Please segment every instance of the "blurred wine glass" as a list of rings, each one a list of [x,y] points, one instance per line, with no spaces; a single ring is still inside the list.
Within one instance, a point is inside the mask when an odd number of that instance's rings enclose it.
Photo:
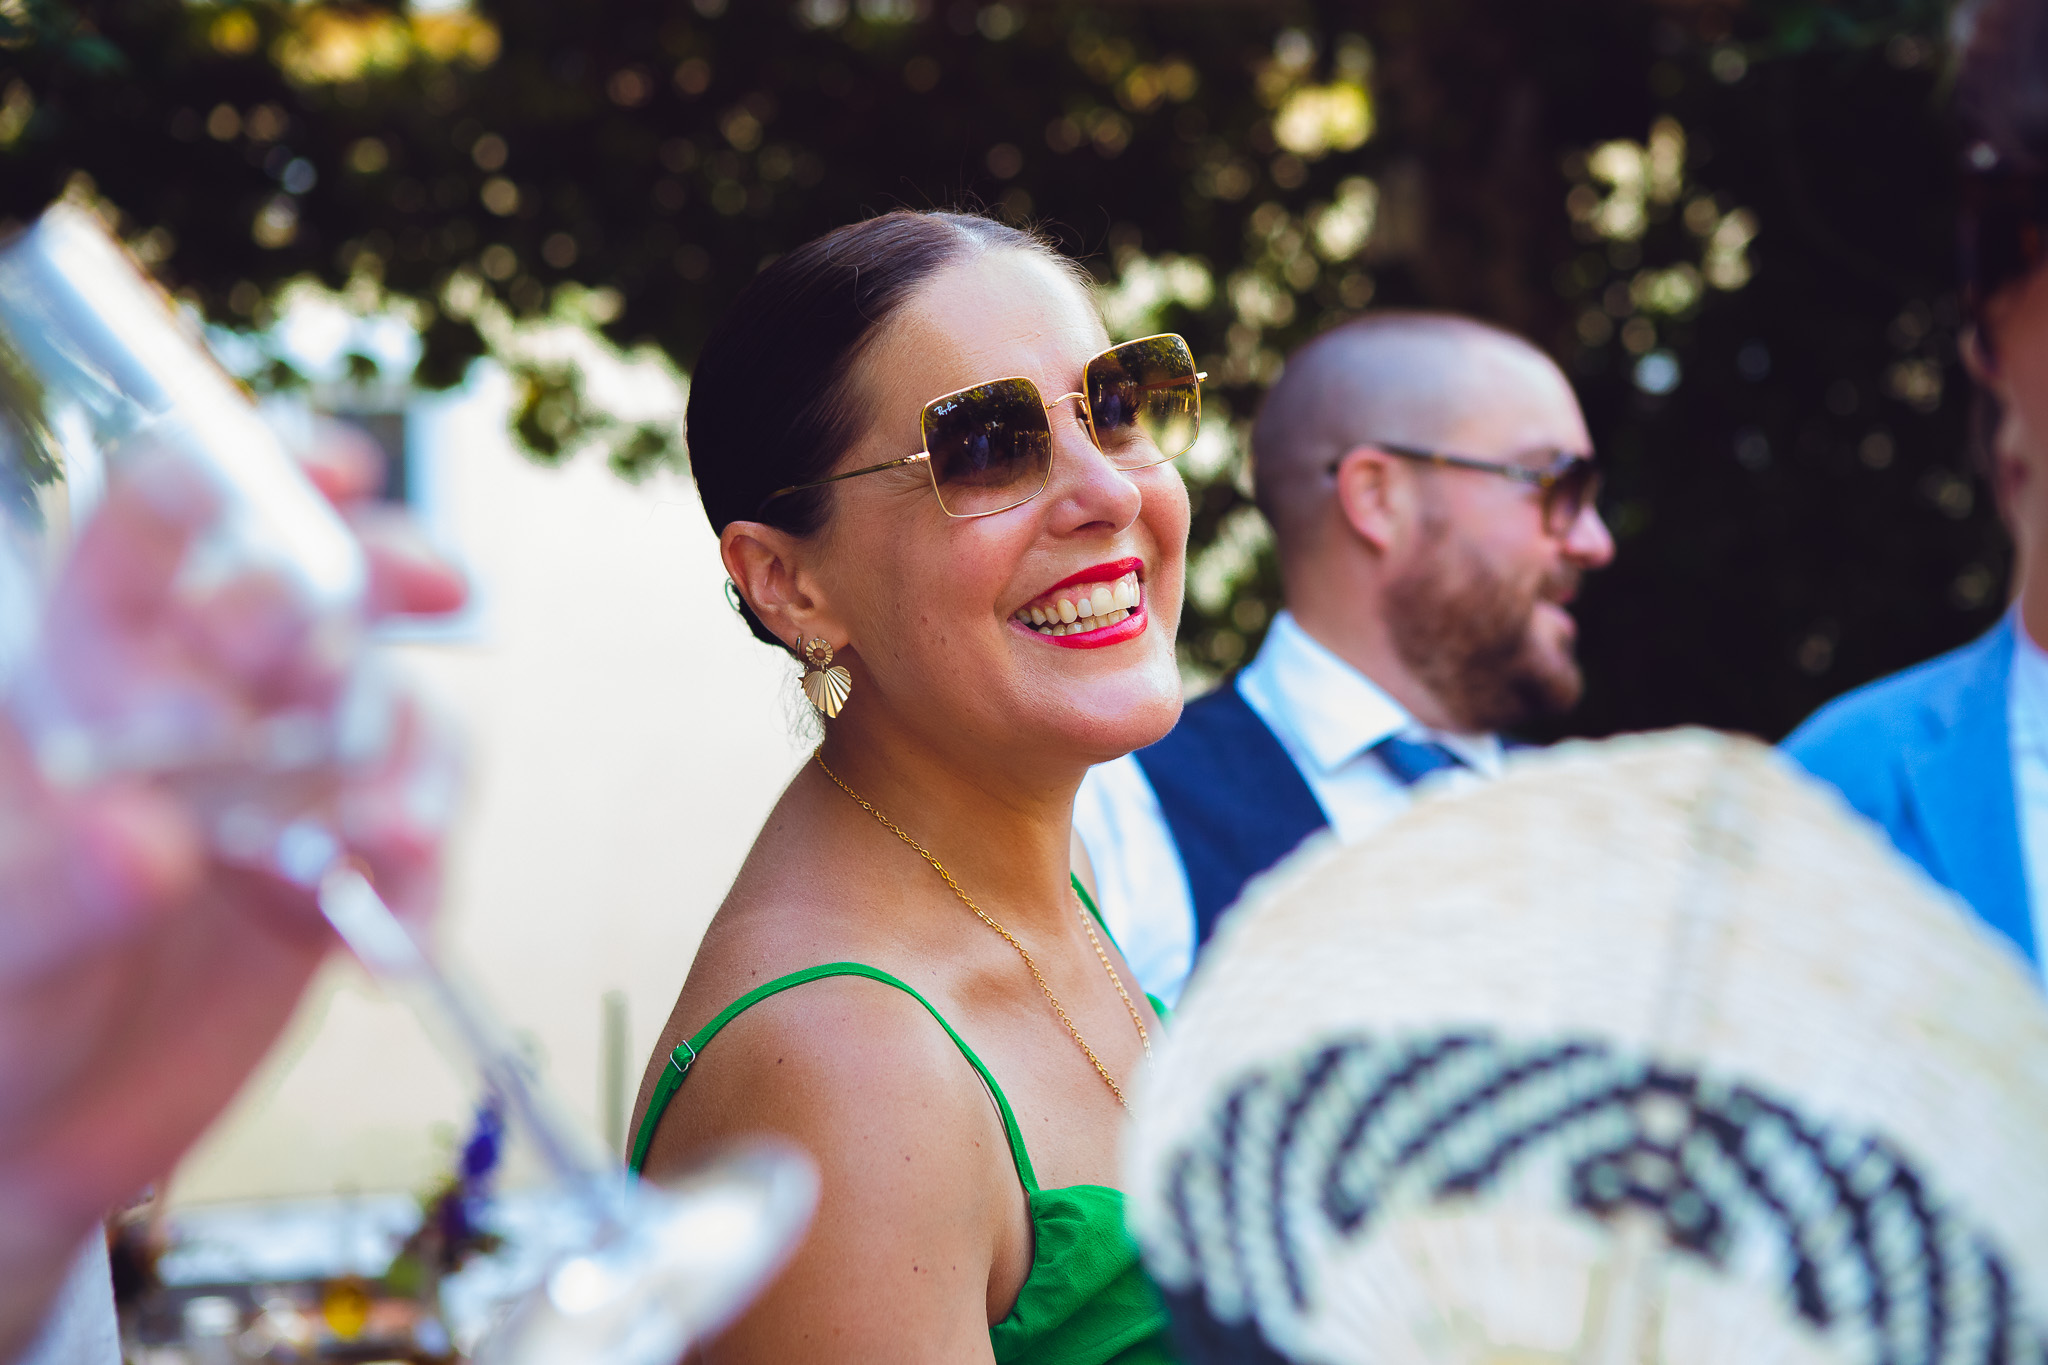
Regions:
[[[449,759],[404,689],[376,665],[367,647],[368,570],[359,544],[173,306],[89,213],[60,204],[0,249],[0,682],[7,712],[53,784],[84,784],[113,774],[145,775],[179,791],[202,820],[217,854],[306,887],[348,948],[446,1041],[538,1151],[562,1210],[550,1230],[551,1261],[476,1352],[486,1361],[665,1365],[726,1322],[779,1266],[809,1221],[817,1186],[809,1159],[783,1144],[759,1143],[731,1152],[677,1187],[642,1185],[544,1100],[501,1025],[438,965],[429,946],[388,906],[349,852],[350,794],[381,768],[402,768],[410,781],[448,784]],[[145,509],[129,536],[121,507]],[[73,553],[97,533],[96,555]]]

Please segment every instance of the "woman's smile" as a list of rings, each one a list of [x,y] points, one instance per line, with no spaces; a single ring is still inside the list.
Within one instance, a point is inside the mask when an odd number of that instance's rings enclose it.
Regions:
[[[1096,648],[1135,638],[1143,632],[1149,619],[1144,606],[1143,561],[1135,557],[1099,564],[1077,572],[1039,595],[1010,616],[1013,624],[1055,644],[1069,648]]]
[[[778,1282],[719,1342],[718,1357],[750,1365],[817,1360],[1108,1359],[1064,1325],[1082,1318],[1119,1359],[1167,1359],[1163,1315],[1124,1289],[1141,1272],[1114,1201],[1062,1236],[1089,1253],[1041,1268],[1036,1181],[1115,1188],[1123,1097],[1158,1025],[1114,943],[1098,931],[1072,827],[1074,796],[1088,768],[1158,741],[1180,713],[1173,637],[1181,608],[1189,509],[1186,482],[1169,462],[1195,440],[1200,373],[1183,339],[1167,336],[1111,345],[1085,273],[1034,237],[986,218],[896,211],[839,230],[777,258],[747,284],[700,358],[686,414],[700,493],[755,633],[806,666],[805,698],[824,718],[824,743],[778,801],[701,947],[648,1076],[679,1078],[672,1051],[774,991],[787,993],[720,1042],[719,1064],[693,1068],[686,1090],[652,1078],[635,1148],[644,1171],[668,1175],[737,1134],[772,1129],[814,1154],[826,1177],[815,1223]],[[982,1056],[950,1057],[947,1015],[958,1015]],[[1092,422],[1045,414],[1045,395],[1071,414],[1085,390]],[[1038,649],[1096,649],[1086,658],[1037,654]]]

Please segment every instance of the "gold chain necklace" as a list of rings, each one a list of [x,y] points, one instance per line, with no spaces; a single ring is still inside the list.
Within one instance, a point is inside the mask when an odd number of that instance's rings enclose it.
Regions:
[[[1122,1090],[1085,1039],[1041,973],[1031,955],[1018,938],[979,907],[932,853],[841,780],[823,760],[821,748],[812,755],[818,766],[843,793],[918,854],[935,870],[952,892],[973,914],[1007,941],[1021,957],[1060,1020],[1121,1106],[1129,1107]],[[1101,964],[1127,1009],[1138,1034],[1145,1057],[1150,1058],[1149,1035],[1125,987],[1109,959],[1086,910],[1075,899],[1076,908]]]

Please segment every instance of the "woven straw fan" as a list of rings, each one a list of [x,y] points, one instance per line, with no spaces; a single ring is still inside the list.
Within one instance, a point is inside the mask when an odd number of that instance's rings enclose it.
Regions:
[[[1839,802],[1759,744],[1693,731],[1564,746],[1520,759],[1499,783],[1436,791],[1363,845],[1307,849],[1251,889],[1205,957],[1139,1095],[1126,1154],[1132,1225],[1171,1304],[1190,1363],[1286,1361],[1354,1365],[2042,1363],[2048,1356],[2048,1010],[2028,967]]]

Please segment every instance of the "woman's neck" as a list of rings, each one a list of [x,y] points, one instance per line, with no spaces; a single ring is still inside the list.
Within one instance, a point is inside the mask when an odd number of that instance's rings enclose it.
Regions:
[[[1035,763],[1022,770],[1002,756],[961,746],[942,749],[914,732],[873,722],[849,724],[843,719],[832,724],[820,753],[830,771],[816,774],[823,780],[833,777],[931,853],[975,900],[986,907],[999,902],[1014,919],[1052,922],[1071,913],[1066,894],[1070,865],[1072,805],[1085,765],[1067,775]],[[861,819],[872,819],[848,798],[846,807]]]

